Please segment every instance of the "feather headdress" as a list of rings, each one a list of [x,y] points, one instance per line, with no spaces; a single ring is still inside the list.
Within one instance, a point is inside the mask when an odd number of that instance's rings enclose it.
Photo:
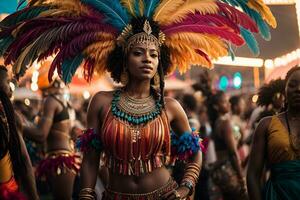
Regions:
[[[18,76],[22,76],[28,67],[36,60],[42,60],[51,55],[56,55],[50,68],[48,77],[51,81],[55,68],[66,83],[70,82],[80,64],[84,66],[84,74],[86,79],[90,81],[94,70],[100,74],[107,70],[106,63],[108,56],[118,44],[118,38],[128,30],[132,19],[140,17],[155,21],[159,25],[164,44],[170,49],[171,65],[170,72],[178,68],[180,72],[184,72],[193,64],[209,67],[213,64],[211,60],[232,53],[232,45],[240,46],[246,43],[254,54],[259,54],[259,47],[252,33],[260,33],[264,39],[270,39],[269,25],[275,29],[276,21],[269,9],[261,0],[62,0],[31,0],[26,7],[6,17],[0,24],[0,56],[4,56],[6,65],[12,64],[14,73]]]

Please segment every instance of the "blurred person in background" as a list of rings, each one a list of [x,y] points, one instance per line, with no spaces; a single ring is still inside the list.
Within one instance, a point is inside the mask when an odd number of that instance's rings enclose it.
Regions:
[[[34,200],[39,199],[38,197],[32,166],[26,148],[26,147],[20,132],[17,131],[22,129],[21,128],[17,129],[16,119],[14,109],[10,101],[10,97],[12,96],[12,92],[9,85],[9,78],[7,70],[4,66],[0,66],[0,199],[2,200],[23,199],[27,199],[23,194],[19,192],[19,186],[23,187],[28,198]]]
[[[244,97],[240,95],[235,95],[237,96],[232,96],[229,101],[230,101],[231,107],[231,118],[233,133],[236,137],[240,137],[238,145],[238,148],[241,161],[243,163],[248,153],[247,148],[246,146],[243,146],[244,142],[244,139],[247,138],[248,132],[247,128],[247,124],[244,120],[244,116],[246,107],[246,103]]]
[[[257,105],[263,107],[264,109],[256,120],[256,124],[257,123],[263,118],[267,116],[277,115],[279,113],[283,111],[285,100],[285,80],[279,79],[274,80],[270,81],[270,83],[263,85],[260,89],[258,95]]]
[[[300,67],[293,67],[287,74],[285,82],[286,111],[275,115],[263,118],[259,123],[255,131],[253,140],[252,149],[250,155],[249,163],[251,163],[248,168],[247,179],[249,194],[250,199],[260,200],[262,199],[269,200],[276,200],[283,199],[294,200],[299,199],[300,193],[300,179],[299,175],[300,169],[300,92]],[[270,169],[271,175],[266,184],[262,188],[261,178],[263,175],[263,169],[265,165]],[[264,187],[263,193],[261,192]]]
[[[72,122],[72,110],[68,101],[65,97],[64,83],[58,79],[56,79],[50,83],[48,82],[46,70],[45,73],[41,72],[38,81],[39,88],[42,89],[44,100],[42,111],[39,119],[36,125],[31,124],[31,125],[24,127],[24,133],[27,138],[37,142],[45,144],[46,157],[40,162],[35,173],[39,179],[45,178],[51,187],[51,192],[54,199],[65,200],[70,200],[73,192],[73,185],[76,175],[79,171],[80,165],[80,157],[75,152],[73,139],[71,138]]]
[[[211,166],[210,170],[212,179],[216,185],[220,188],[224,200],[240,200],[247,199],[247,195],[246,186],[245,180],[240,161],[238,153],[238,144],[241,137],[240,135],[234,135],[234,133],[229,113],[230,111],[230,105],[228,97],[223,91],[217,91],[216,93],[211,95],[207,100],[208,108],[208,113],[210,121],[212,128],[212,138],[214,141],[215,148],[217,157],[217,161]]]

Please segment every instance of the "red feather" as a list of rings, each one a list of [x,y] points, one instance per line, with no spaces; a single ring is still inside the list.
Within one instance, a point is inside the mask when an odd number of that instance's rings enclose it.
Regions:
[[[86,34],[80,35],[72,40],[71,42],[64,46],[62,46],[62,47],[52,63],[49,71],[48,78],[49,82],[53,81],[52,80],[53,74],[56,68],[58,73],[61,77],[62,73],[61,68],[62,63],[65,59],[72,58],[83,51],[87,46],[94,42],[99,41],[95,32],[87,32]]]
[[[175,24],[168,26],[166,26],[162,27],[162,31],[166,34],[168,35],[172,35],[173,33],[184,32],[190,32],[207,34],[216,35],[224,39],[229,41],[238,46],[244,45],[244,41],[242,37],[235,33],[233,31],[226,27],[212,27],[208,25],[196,24],[187,24],[181,23],[179,24]]]
[[[195,49],[196,53],[205,58],[209,63],[210,65],[211,63],[211,61],[209,57],[206,53],[199,49]]]
[[[202,15],[199,13],[195,13],[197,14],[192,14],[187,17],[183,22],[187,22],[189,21],[192,23],[200,24],[213,25],[220,27],[225,26],[232,28],[236,33],[240,33],[240,30],[238,26],[227,18],[221,15],[214,14]]]
[[[87,82],[91,82],[91,79],[94,71],[95,61],[89,58],[85,60],[83,68],[84,68],[84,78]]]
[[[229,5],[224,3],[218,2],[217,3],[217,4],[221,12],[229,19],[235,23],[240,25],[246,29],[250,30],[251,32],[258,33],[258,28],[256,24],[248,15]]]

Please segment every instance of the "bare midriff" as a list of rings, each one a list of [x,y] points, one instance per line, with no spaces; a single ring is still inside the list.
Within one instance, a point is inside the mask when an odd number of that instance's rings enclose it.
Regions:
[[[55,124],[51,127],[51,129],[47,139],[47,152],[51,151],[60,150],[67,150],[72,151],[73,149],[73,147],[71,143],[70,126],[70,122],[69,120],[65,120]]]
[[[140,176],[134,176],[122,175],[114,173],[109,172],[109,183],[108,188],[113,191],[123,193],[147,193],[155,190],[162,187],[163,186],[167,183],[170,178],[170,174],[168,170],[164,167],[159,167],[161,168],[156,168],[156,169],[149,173],[144,174]]]

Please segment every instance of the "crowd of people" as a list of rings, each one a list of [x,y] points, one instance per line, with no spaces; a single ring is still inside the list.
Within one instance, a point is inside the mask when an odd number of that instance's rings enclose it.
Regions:
[[[234,56],[232,45],[239,46],[247,43],[253,53],[258,53],[255,39],[251,34],[260,32],[266,40],[270,37],[267,25],[276,28],[276,21],[268,7],[261,1],[207,1],[143,0],[139,1],[75,0],[54,1],[31,0],[26,7],[7,17],[0,24],[0,56],[4,57],[6,66],[11,64],[14,78],[19,79],[35,60],[42,60],[54,54],[54,59],[46,74],[40,74],[39,84],[43,97],[39,107],[30,108],[10,101],[9,75],[5,66],[0,67],[0,121],[1,134],[0,153],[0,198],[6,200],[17,199],[96,200],[150,200],[229,199],[233,200],[256,199],[297,199],[300,193],[299,172],[299,152],[300,70],[298,66],[291,69],[284,80],[275,80],[260,88],[257,109],[246,94],[231,96],[226,92],[213,88],[209,74],[206,70],[192,89],[172,96],[165,92],[165,76],[177,70],[184,73],[192,64],[210,68],[213,59],[230,54]],[[91,81],[93,74],[101,75],[108,72],[113,80],[120,85],[111,91],[98,91],[89,101],[88,108],[86,101],[76,110],[71,104],[77,97],[68,98],[66,84],[70,83],[76,71],[81,65],[86,81]],[[35,115],[28,113],[37,110]]]

